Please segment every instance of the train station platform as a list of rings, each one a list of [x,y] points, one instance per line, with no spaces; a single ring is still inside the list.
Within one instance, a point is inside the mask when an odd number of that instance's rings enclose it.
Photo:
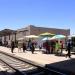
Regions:
[[[56,56],[53,54],[43,54],[42,51],[36,50],[35,51],[33,55],[31,52],[31,51],[22,52],[24,51],[22,49],[19,53],[18,50],[18,48],[16,48],[14,49],[14,53],[11,53],[11,49],[9,48],[0,46],[0,50],[14,55],[27,59],[38,63],[43,65],[48,64],[55,63],[53,62],[58,62],[66,60],[70,59],[69,58],[65,58],[65,56],[61,57],[60,56]],[[73,57],[74,57],[74,56],[73,55]]]
[[[11,49],[9,48],[0,46],[0,51],[5,51],[3,52],[9,53],[15,56],[16,56],[30,60],[39,64],[43,66],[51,67],[52,69],[52,67],[58,69],[69,71],[74,73],[75,71],[75,55],[73,54],[72,53],[71,58],[66,57],[68,58],[65,57],[66,52],[62,52],[65,54],[62,56],[57,56],[54,54],[43,54],[41,50],[36,49],[33,55],[31,52],[32,51],[27,51],[23,52],[22,49],[19,53],[18,50],[18,48],[16,48],[14,49],[14,53],[11,53]]]

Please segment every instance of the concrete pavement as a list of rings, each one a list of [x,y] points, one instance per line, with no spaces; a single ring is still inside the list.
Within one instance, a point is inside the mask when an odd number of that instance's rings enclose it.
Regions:
[[[23,51],[18,52],[18,49],[16,48],[14,49],[14,53],[11,53],[11,49],[9,48],[4,47],[0,46],[0,50],[14,55],[27,59],[38,63],[39,64],[46,65],[44,64],[49,64],[62,61],[69,60],[69,58],[67,58],[64,56],[56,56],[53,54],[42,54],[42,52],[40,51],[35,51],[33,55],[31,52],[32,51],[26,51],[24,54]],[[75,58],[75,55],[70,56],[73,58]]]
[[[14,53],[11,53],[11,49],[9,48],[4,47],[0,46],[0,51],[5,51],[3,52],[9,53],[16,56],[27,59],[28,60],[32,61],[39,64],[43,66],[46,66],[48,68],[52,68],[58,71],[61,71],[59,70],[68,72],[68,75],[74,75],[75,75],[75,55],[72,55],[71,58],[67,58],[64,56],[55,56],[55,54],[42,54],[42,52],[38,50],[35,51],[33,55],[31,52],[32,51],[26,51],[25,53],[21,50],[19,53],[17,48],[14,49]],[[65,50],[63,53],[66,54]],[[74,74],[72,74],[72,73],[73,73]]]

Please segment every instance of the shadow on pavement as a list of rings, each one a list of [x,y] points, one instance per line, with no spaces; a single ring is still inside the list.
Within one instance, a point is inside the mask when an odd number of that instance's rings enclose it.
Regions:
[[[55,54],[55,56],[66,57],[66,54]]]
[[[6,71],[0,71],[0,75],[15,75],[15,72],[11,73],[13,72],[10,73]]]
[[[73,59],[75,58],[63,61],[50,64],[46,64],[45,68],[46,67],[50,69],[53,69],[60,72],[65,73],[68,75],[75,75],[75,59]]]

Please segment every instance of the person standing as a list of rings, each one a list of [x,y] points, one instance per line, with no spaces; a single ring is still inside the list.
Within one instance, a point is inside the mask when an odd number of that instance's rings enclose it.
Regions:
[[[60,43],[61,54],[62,56],[63,48],[63,42],[61,40]]]
[[[30,40],[32,39],[29,39],[28,44],[28,48],[30,49],[32,41]]]
[[[55,48],[55,43],[53,39],[51,42],[51,52],[53,55]]]
[[[50,45],[48,40],[46,40],[45,45],[46,53],[49,54],[50,54]]]
[[[11,44],[11,51],[13,54],[13,51],[15,47],[14,41],[12,41]]]
[[[56,41],[55,47],[55,51],[57,55],[60,48],[60,45],[58,41]]]
[[[18,52],[21,52],[22,43],[20,42],[18,42]]]

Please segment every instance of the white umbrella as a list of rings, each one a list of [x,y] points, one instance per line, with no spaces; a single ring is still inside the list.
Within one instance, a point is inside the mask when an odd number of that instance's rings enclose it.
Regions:
[[[49,40],[50,40],[50,37],[46,37],[42,39],[42,41]]]
[[[18,40],[24,40],[24,38],[18,38]]]
[[[31,35],[27,36],[23,36],[26,38],[38,38],[38,36],[34,35]]]
[[[50,39],[50,40],[57,39],[62,39],[67,37],[63,35],[56,35],[51,38]]]
[[[55,35],[56,34],[48,33],[50,32],[46,32],[41,34],[40,35],[40,36],[45,37],[51,37]]]

